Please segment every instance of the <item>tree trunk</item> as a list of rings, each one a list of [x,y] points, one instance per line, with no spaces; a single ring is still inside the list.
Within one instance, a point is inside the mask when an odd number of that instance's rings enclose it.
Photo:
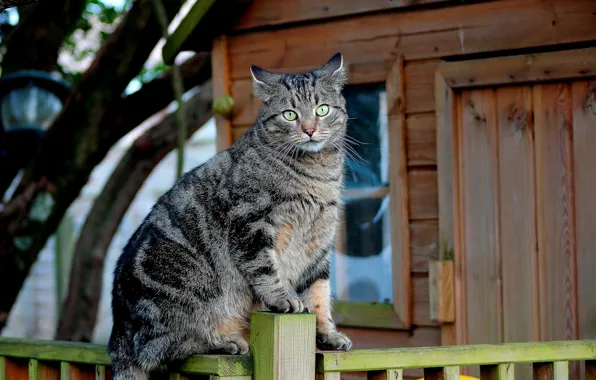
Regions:
[[[62,317],[58,325],[56,339],[63,340],[89,342],[95,325],[102,287],[104,260],[113,237],[124,215],[141,187],[156,165],[171,151],[177,147],[177,123],[175,114],[171,113],[140,136],[132,145],[122,158],[94,203],[82,229],[75,249],[70,276],[69,291],[61,313]],[[211,118],[211,82],[207,81],[200,89],[186,104],[188,138]]]
[[[103,158],[114,143],[129,131],[105,126],[106,117],[112,103],[117,102],[128,84],[140,70],[162,34],[150,0],[137,0],[121,23],[98,52],[93,62],[74,89],[57,119],[45,135],[39,152],[31,166],[26,170],[14,196],[0,215],[0,316],[0,330],[4,327],[10,310],[32,265],[49,237],[55,231],[65,212],[87,181],[92,170]],[[164,4],[170,20],[180,8],[180,0],[166,0]]]
[[[2,43],[6,50],[2,60],[2,76],[20,70],[40,70],[49,72],[55,69],[57,63],[59,50],[67,36],[71,33],[76,22],[81,16],[87,2],[86,0],[44,0],[38,4],[31,4],[26,7],[27,12],[19,12],[21,17],[17,25],[6,37]],[[32,2],[28,0],[1,0],[0,5],[0,10],[8,4]]]

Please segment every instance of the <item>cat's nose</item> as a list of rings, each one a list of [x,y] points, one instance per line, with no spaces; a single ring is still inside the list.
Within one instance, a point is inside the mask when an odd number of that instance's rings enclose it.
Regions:
[[[312,137],[315,131],[315,129],[313,128],[303,129],[304,133],[305,133],[310,137]]]

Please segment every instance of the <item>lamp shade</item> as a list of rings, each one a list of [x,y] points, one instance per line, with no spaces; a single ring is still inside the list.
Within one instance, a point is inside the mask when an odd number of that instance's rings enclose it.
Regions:
[[[69,94],[70,90],[66,84],[54,78],[47,73],[38,71],[20,71],[0,78],[0,121],[4,130],[9,131],[16,128],[39,128],[45,131],[60,112],[64,102]]]
[[[13,90],[4,96],[0,101],[0,115],[2,124],[6,131],[16,128],[21,127],[35,126],[45,130],[49,127],[62,108],[62,101],[54,94],[42,88],[30,84],[25,87],[18,88]]]

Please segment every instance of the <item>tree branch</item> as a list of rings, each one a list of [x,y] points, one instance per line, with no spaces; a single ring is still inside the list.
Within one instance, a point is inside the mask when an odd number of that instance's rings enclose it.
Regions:
[[[144,85],[136,92],[123,98],[108,109],[103,121],[101,129],[110,130],[119,135],[123,136],[154,114],[168,105],[174,97],[174,93],[172,87],[172,72],[170,71]],[[211,77],[211,67],[208,53],[201,53],[193,56],[180,65],[181,73],[183,78],[184,92]],[[0,195],[4,194],[9,183],[4,186],[0,185]]]
[[[56,67],[59,50],[66,38],[72,30],[76,22],[81,16],[87,2],[86,0],[56,0],[52,1],[45,1],[27,6],[27,12],[20,12],[21,17],[16,27],[7,35],[2,44],[6,49],[2,62],[2,74],[5,75],[20,70],[34,70],[51,71]],[[0,8],[30,3],[38,0],[0,0]]]
[[[68,295],[64,303],[58,328],[56,339],[89,342],[95,325],[101,292],[104,262],[110,243],[124,215],[141,187],[156,165],[171,151],[178,145],[177,123],[175,111],[168,115],[140,136],[136,140],[122,158],[96,199],[82,229],[76,245],[71,269]],[[211,105],[212,101],[211,82],[207,81],[200,89],[186,104],[187,138],[205,124],[211,116]]]
[[[4,327],[9,312],[31,267],[48,238],[56,229],[65,212],[87,181],[92,170],[105,156],[111,146],[128,131],[106,126],[106,118],[111,105],[118,101],[126,86],[140,70],[159,39],[161,34],[150,0],[137,0],[117,28],[103,45],[89,68],[77,84],[59,116],[45,135],[36,159],[26,171],[13,198],[7,206],[8,210],[25,190],[34,187],[33,196],[25,201],[17,218],[13,218],[4,210],[0,215],[0,321],[0,330]],[[165,0],[164,6],[170,20],[180,8],[180,0]],[[44,178],[54,191],[50,191],[37,185]]]

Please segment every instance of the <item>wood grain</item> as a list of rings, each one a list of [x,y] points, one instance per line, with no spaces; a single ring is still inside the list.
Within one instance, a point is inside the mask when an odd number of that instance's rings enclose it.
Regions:
[[[465,54],[517,49],[592,40],[596,39],[596,26],[593,21],[596,4],[591,0],[559,1],[512,0],[504,2],[487,2],[415,12],[389,13],[356,16],[325,23],[314,23],[277,30],[267,30],[230,36],[231,79],[248,78],[250,65],[255,64],[267,68],[286,69],[292,67],[311,67],[317,65],[340,50],[348,63],[358,63],[374,61],[390,61],[396,52],[403,54],[406,60],[435,58]]]
[[[226,36],[219,36],[213,42],[211,55],[212,69],[212,77],[213,99],[226,95],[230,95],[230,65],[228,45],[228,40]],[[231,121],[221,115],[215,114],[216,126],[216,147],[218,153],[228,148],[232,142]]]
[[[594,294],[594,275],[596,271],[596,256],[594,252],[596,245],[596,198],[593,193],[596,188],[596,116],[591,107],[592,101],[596,102],[596,81],[576,81],[572,85],[573,139],[573,163],[575,194],[575,201],[578,206],[575,210],[577,231],[576,230],[577,246],[578,318],[579,328],[578,335],[580,339],[596,339],[596,298]]]
[[[60,380],[60,369],[59,364],[53,363],[40,362],[35,359],[29,359],[29,380]]]
[[[95,366],[87,364],[77,364],[62,362],[60,369],[60,380],[96,380],[96,375]]]
[[[234,26],[234,30],[241,30],[269,26],[278,26],[283,24],[317,20],[317,21],[344,16],[404,8],[426,4],[437,3],[458,3],[452,0],[429,0],[401,1],[369,0],[365,1],[357,0],[295,0],[287,2],[281,2],[277,0],[255,0],[239,22]]]
[[[430,221],[422,221],[412,222],[410,225],[411,251],[412,259],[412,264],[411,271],[414,273],[428,273],[428,264],[429,260],[435,260],[439,258],[438,233],[438,224],[436,220],[432,220]]]
[[[537,273],[535,204],[533,124],[532,119],[532,91],[530,87],[503,87],[496,91],[498,107],[498,126],[500,209],[500,238],[503,290],[503,342],[514,342],[537,341],[539,336]]]
[[[28,361],[21,359],[15,359],[4,357],[0,359],[0,361],[4,364],[0,365],[0,370],[4,366],[4,371],[0,373],[0,380],[28,380]]]
[[[461,174],[463,183],[460,196],[464,207],[463,229],[464,257],[466,268],[465,278],[466,296],[466,332],[468,344],[483,343],[500,343],[499,283],[497,265],[497,212],[495,207],[496,195],[497,164],[495,152],[497,148],[496,133],[496,111],[494,105],[494,91],[488,90],[462,91],[462,111],[461,131],[463,138],[461,149],[463,166]]]
[[[436,129],[436,121],[434,113],[423,113],[410,116],[406,119],[407,129],[407,155],[409,167],[422,166],[433,166],[437,164]]]
[[[499,269],[502,285],[503,342],[523,342],[539,340],[538,284],[536,238],[533,125],[532,120],[532,88],[519,86],[498,88],[496,92],[498,112],[499,186],[499,209],[501,264]],[[529,378],[531,374],[531,366],[524,364],[515,366],[516,374],[522,378]]]
[[[408,194],[410,221],[423,220],[434,220],[438,219],[438,199],[437,170],[421,170],[413,169],[408,172]]]
[[[316,317],[314,313],[304,314],[276,314],[264,312],[252,313],[251,322],[250,351],[253,359],[254,367],[253,378],[268,380],[305,380],[314,379],[315,369],[315,341]]]
[[[385,83],[387,102],[388,117],[389,181],[391,232],[392,262],[393,284],[393,303],[396,314],[403,323],[404,328],[409,329],[412,323],[412,293],[410,279],[411,261],[409,227],[410,216],[408,202],[407,148],[405,114],[404,110],[405,106],[403,72],[403,58],[399,57],[390,71]]]
[[[441,61],[438,59],[434,58],[425,60],[412,60],[406,61],[404,72],[405,76],[405,92],[407,101],[406,110],[406,114],[425,113],[435,111],[435,88],[436,82],[435,77],[435,73]]]
[[[384,330],[379,330],[360,328],[353,328],[341,327],[337,329],[348,335],[353,342],[353,346],[352,350],[363,349],[393,348],[396,347],[417,347],[436,346],[440,345],[440,329],[436,327],[418,327],[412,331]]]
[[[587,48],[585,49],[573,49],[564,51],[500,57],[460,62],[452,62],[442,63],[438,69],[451,88],[460,88],[483,87],[493,85],[523,84],[555,80],[559,79],[564,80],[592,77],[596,71],[596,48]]]
[[[515,368],[514,364],[510,363],[503,363],[496,365],[485,365],[480,367],[480,376],[482,380],[515,380]],[[531,376],[521,376],[521,378],[525,378],[529,379]]]
[[[577,339],[577,316],[575,251],[574,208],[572,177],[572,121],[570,87],[566,84],[535,85],[533,92],[535,121],[536,173],[539,269],[540,305],[540,340]]]
[[[388,370],[374,371],[369,371],[367,374],[367,380],[403,380],[403,370],[399,369],[386,369]]]
[[[439,322],[431,320],[430,306],[429,279],[428,274],[422,274],[420,275],[416,275],[411,278],[412,283],[413,313],[413,324],[417,326],[439,326]]]
[[[434,260],[429,263],[429,286],[430,320],[442,323],[452,323],[455,319],[455,305],[454,282],[454,264],[453,260]]]

